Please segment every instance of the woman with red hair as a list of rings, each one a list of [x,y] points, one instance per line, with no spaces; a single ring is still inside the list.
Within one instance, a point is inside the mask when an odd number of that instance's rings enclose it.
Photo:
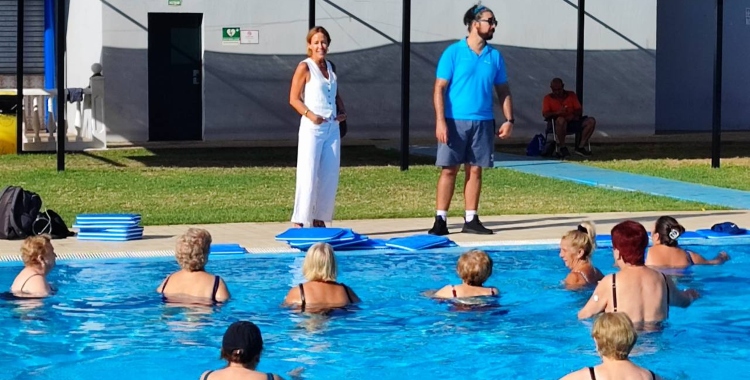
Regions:
[[[652,323],[658,323],[668,318],[669,306],[688,307],[699,295],[694,289],[680,291],[669,277],[655,270],[645,266],[645,252],[648,245],[648,236],[646,230],[640,223],[630,220],[619,223],[611,231],[615,264],[619,269],[617,273],[605,276],[598,284],[587,304],[578,313],[579,319],[586,319],[602,312],[624,312],[635,324]]]

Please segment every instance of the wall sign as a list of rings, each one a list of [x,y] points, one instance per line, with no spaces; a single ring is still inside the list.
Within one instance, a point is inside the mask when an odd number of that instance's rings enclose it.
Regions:
[[[240,43],[243,44],[259,44],[259,31],[257,30],[241,30],[240,35]]]
[[[222,30],[222,45],[235,45],[240,44],[240,27],[223,27]]]

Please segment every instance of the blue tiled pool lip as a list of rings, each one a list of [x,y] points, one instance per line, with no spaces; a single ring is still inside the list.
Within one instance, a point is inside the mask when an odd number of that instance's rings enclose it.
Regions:
[[[485,241],[457,243],[458,247],[431,249],[420,251],[427,254],[455,254],[473,248],[496,251],[512,251],[516,252],[546,250],[555,250],[559,248],[559,239],[537,239],[535,240],[525,240]],[[146,250],[144,251],[95,252],[75,253],[58,253],[58,260],[65,262],[72,261],[121,261],[166,260],[174,257],[174,250]],[[303,251],[287,247],[280,248],[247,248],[249,254],[211,254],[211,260],[221,260],[253,257],[258,258],[275,257],[279,255],[304,255]],[[750,245],[750,236],[744,237],[720,238],[686,238],[680,239],[680,244],[684,246],[719,246]],[[376,249],[360,251],[338,251],[336,256],[350,256],[405,253],[407,252],[395,249]],[[0,266],[14,266],[23,261],[20,255],[5,255],[0,257]],[[597,248],[611,248],[611,241],[597,242]]]

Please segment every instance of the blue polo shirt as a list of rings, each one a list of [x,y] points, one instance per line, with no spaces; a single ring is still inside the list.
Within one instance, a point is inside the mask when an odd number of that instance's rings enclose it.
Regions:
[[[487,44],[478,56],[468,45],[466,38],[446,47],[438,63],[436,77],[449,81],[444,99],[445,107],[445,117],[460,120],[494,120],[493,107],[493,90],[495,85],[501,85],[507,83],[507,77],[504,60],[500,52]]]

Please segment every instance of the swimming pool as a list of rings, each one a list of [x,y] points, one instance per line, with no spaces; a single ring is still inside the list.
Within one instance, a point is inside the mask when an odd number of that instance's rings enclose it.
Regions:
[[[458,282],[454,268],[458,255],[466,249],[452,249],[438,253],[339,253],[340,281],[350,284],[364,301],[360,309],[327,317],[299,315],[278,306],[289,288],[301,280],[302,254],[267,255],[238,258],[212,257],[206,269],[224,277],[234,298],[225,306],[210,308],[170,306],[162,303],[153,291],[165,275],[178,268],[173,259],[160,259],[60,262],[50,278],[60,289],[58,295],[42,301],[0,301],[0,369],[1,379],[27,378],[30,373],[36,379],[196,379],[204,370],[220,368],[219,350],[222,333],[231,322],[240,319],[253,320],[262,330],[266,348],[258,369],[284,375],[293,368],[304,367],[304,379],[357,379],[426,378],[464,379],[468,378],[557,379],[568,372],[598,362],[588,322],[577,322],[576,313],[588,298],[589,292],[569,292],[559,285],[566,272],[555,250],[489,250],[494,262],[494,273],[487,284],[497,286],[502,294],[500,308],[473,312],[452,311],[448,306],[423,297],[421,292]],[[681,287],[695,287],[705,296],[687,309],[673,308],[664,331],[641,335],[632,360],[669,379],[717,379],[745,377],[750,368],[750,321],[748,289],[750,282],[750,246],[728,247],[732,260],[721,267],[696,267],[691,274],[676,279]],[[611,251],[602,248],[594,254],[594,262],[605,274],[613,272]],[[0,286],[8,287],[21,265],[15,263],[0,265]],[[718,247],[702,246],[693,249],[712,257]]]

